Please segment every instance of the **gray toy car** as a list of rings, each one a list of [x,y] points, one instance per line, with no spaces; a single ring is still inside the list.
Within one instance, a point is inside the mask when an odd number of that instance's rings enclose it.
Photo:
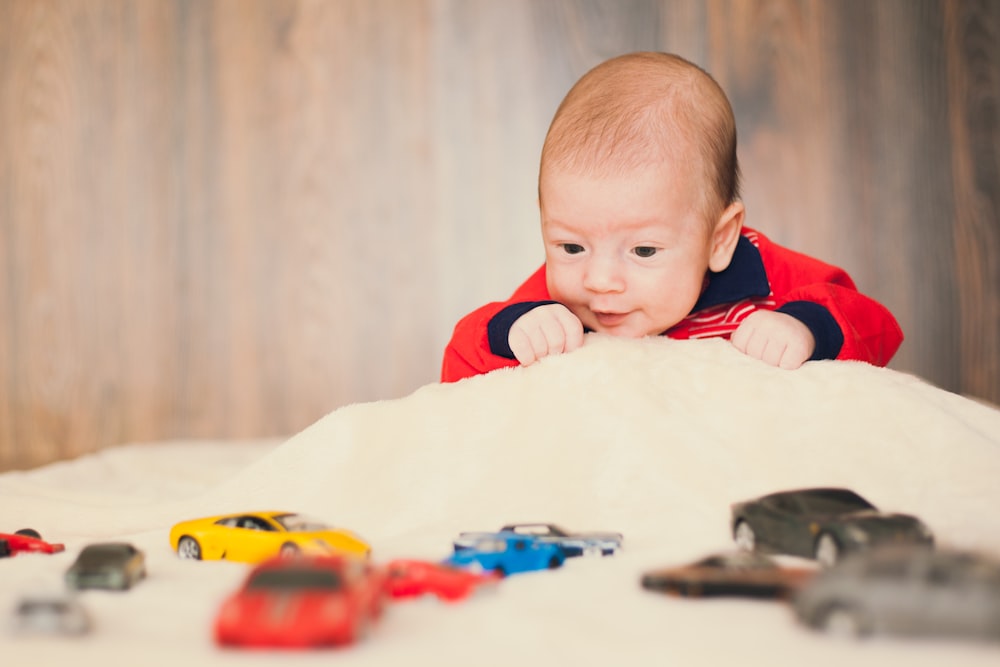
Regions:
[[[933,534],[919,518],[906,514],[880,512],[875,506],[853,491],[841,488],[810,488],[774,493],[755,499],[732,504],[731,523],[732,533],[738,547],[745,550],[784,554],[816,559],[823,565],[831,565],[847,553],[866,550],[886,543],[934,546]]]
[[[91,627],[91,620],[88,613],[75,596],[64,593],[55,594],[35,594],[22,598],[14,609],[13,628],[15,632],[28,634],[79,635],[87,633]]]
[[[122,542],[110,542],[93,544],[86,546],[65,574],[65,582],[70,589],[98,588],[124,590],[130,589],[134,584],[146,577],[145,554],[131,544]]]
[[[909,547],[884,547],[846,557],[840,563],[823,570],[794,596],[793,605],[798,618],[807,626],[840,634],[863,636],[876,633],[917,636],[972,637],[1000,641],[1000,561],[981,554],[948,550],[932,550]]]

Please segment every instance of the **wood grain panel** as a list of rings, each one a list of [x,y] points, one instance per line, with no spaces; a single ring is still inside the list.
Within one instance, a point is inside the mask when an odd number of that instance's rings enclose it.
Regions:
[[[537,162],[545,129],[561,98],[579,75],[608,56],[639,49],[675,50],[711,71],[729,93],[737,115],[749,221],[782,242],[846,267],[861,287],[894,310],[908,336],[893,365],[949,389],[1000,402],[1000,140],[998,129],[1000,9],[985,0],[675,0],[163,0],[158,2],[6,0],[0,3],[0,372],[0,469],[30,466],[126,441],[179,437],[228,437],[292,434],[341,404],[400,397],[437,378],[441,352],[457,318],[484,301],[505,297],[541,260],[536,194]]]
[[[954,339],[956,323],[955,290],[950,218],[953,210],[951,185],[935,166],[947,163],[949,147],[941,13],[937,3],[881,2],[758,2],[738,4],[745,14],[728,23],[715,40],[733,61],[723,67],[739,121],[750,219],[786,244],[845,267],[862,289],[887,305],[895,313],[908,337],[892,366],[920,371],[948,388],[958,388],[958,348],[940,342]]]
[[[1000,404],[1000,286],[1000,128],[998,124],[1000,101],[1000,8],[989,1],[945,4],[947,96],[951,142],[950,164],[956,201],[953,228],[958,307],[959,388],[971,395],[986,397]]]

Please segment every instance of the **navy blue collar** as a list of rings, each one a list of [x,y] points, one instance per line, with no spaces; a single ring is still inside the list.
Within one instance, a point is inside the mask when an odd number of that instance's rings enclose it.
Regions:
[[[733,303],[749,297],[766,297],[770,292],[770,286],[759,250],[744,236],[740,236],[729,267],[720,272],[708,272],[709,283],[693,308],[692,313],[710,307],[726,303]]]

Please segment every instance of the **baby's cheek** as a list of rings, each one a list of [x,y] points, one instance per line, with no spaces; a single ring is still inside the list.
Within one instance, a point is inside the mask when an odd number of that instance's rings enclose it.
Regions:
[[[549,294],[552,299],[568,306],[578,301],[578,297],[574,296],[574,281],[572,276],[564,269],[547,270],[547,286]]]

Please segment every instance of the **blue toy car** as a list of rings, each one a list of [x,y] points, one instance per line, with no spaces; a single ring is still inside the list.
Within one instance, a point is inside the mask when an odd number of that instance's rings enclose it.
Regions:
[[[613,532],[572,532],[552,523],[518,523],[505,525],[495,532],[463,532],[454,540],[453,544],[456,550],[467,548],[477,540],[483,537],[508,532],[533,536],[544,542],[554,543],[562,548],[566,557],[587,556],[612,556],[622,547],[623,537],[621,533]]]
[[[567,557],[564,549],[557,544],[540,540],[536,537],[504,531],[490,534],[485,534],[473,540],[461,548],[456,548],[454,554],[443,562],[450,565],[495,572],[501,576],[528,571],[561,567]]]

